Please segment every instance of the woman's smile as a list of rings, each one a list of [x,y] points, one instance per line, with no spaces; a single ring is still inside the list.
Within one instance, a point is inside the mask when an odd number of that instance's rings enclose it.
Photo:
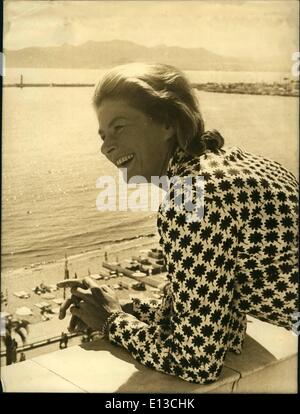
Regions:
[[[129,155],[125,155],[118,158],[116,162],[116,166],[119,167],[123,167],[127,165],[131,162],[134,157],[134,154],[127,154]]]

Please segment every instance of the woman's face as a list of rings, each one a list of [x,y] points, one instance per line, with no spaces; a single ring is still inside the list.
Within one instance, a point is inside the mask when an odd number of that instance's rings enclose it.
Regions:
[[[127,180],[134,176],[142,176],[146,178],[147,182],[150,182],[152,176],[161,176],[166,173],[166,169],[174,147],[174,127],[158,123],[154,121],[143,112],[136,109],[124,100],[105,99],[97,110],[97,114],[99,123],[99,135],[103,141],[101,151],[109,160],[119,168],[127,169]]]

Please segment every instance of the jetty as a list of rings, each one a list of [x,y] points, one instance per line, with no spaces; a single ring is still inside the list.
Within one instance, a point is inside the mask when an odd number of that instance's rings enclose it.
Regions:
[[[6,83],[8,84],[3,84],[3,87],[15,87],[19,88],[34,87],[93,87],[96,85],[93,83],[21,83]]]
[[[254,95],[261,95],[282,96],[299,97],[299,79],[284,78],[282,81],[274,82],[231,82],[227,83],[223,82],[214,82],[192,83],[192,87],[199,91],[203,91],[217,93],[239,94]],[[15,83],[7,83],[3,84],[3,87],[14,87],[18,88],[39,87],[95,87],[96,83],[58,83],[54,82],[40,83],[24,82],[23,74],[20,77],[20,81]]]
[[[94,87],[96,83],[77,83],[79,82],[73,83],[58,83],[54,82],[40,83],[35,83],[29,82],[25,83],[23,74],[20,75],[20,80],[19,82],[11,83],[5,83],[4,82],[3,87],[15,87],[19,88],[34,87]]]

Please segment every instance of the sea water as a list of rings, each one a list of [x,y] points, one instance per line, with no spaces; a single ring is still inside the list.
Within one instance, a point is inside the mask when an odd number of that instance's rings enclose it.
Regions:
[[[96,188],[96,179],[104,174],[118,177],[118,171],[100,152],[100,141],[97,133],[98,125],[91,103],[94,88],[3,88],[2,177],[2,269],[17,268],[36,263],[44,263],[62,258],[66,252],[70,255],[92,250],[116,241],[156,233],[156,214],[152,211],[102,212],[96,209],[96,200],[100,190]],[[228,146],[236,146],[279,161],[296,175],[298,168],[298,109],[297,98],[289,97],[242,95],[197,92],[207,128],[217,128],[222,133]],[[43,70],[26,69],[24,73],[24,82],[90,82],[97,78],[97,71]],[[20,69],[8,70],[5,82],[18,80]],[[208,74],[199,73],[198,80],[209,79]],[[194,71],[190,76],[194,83],[198,77]],[[245,81],[249,81],[249,75],[244,74]]]

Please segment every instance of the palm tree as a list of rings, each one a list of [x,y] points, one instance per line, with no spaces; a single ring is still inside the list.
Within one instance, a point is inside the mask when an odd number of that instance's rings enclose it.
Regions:
[[[5,336],[2,337],[4,344],[6,348],[6,364],[9,365],[16,362],[17,347],[17,343],[13,335],[14,334],[19,336],[24,346],[26,341],[29,330],[29,324],[30,324],[27,320],[23,320],[12,318],[12,316],[8,316],[6,322],[6,327]]]

